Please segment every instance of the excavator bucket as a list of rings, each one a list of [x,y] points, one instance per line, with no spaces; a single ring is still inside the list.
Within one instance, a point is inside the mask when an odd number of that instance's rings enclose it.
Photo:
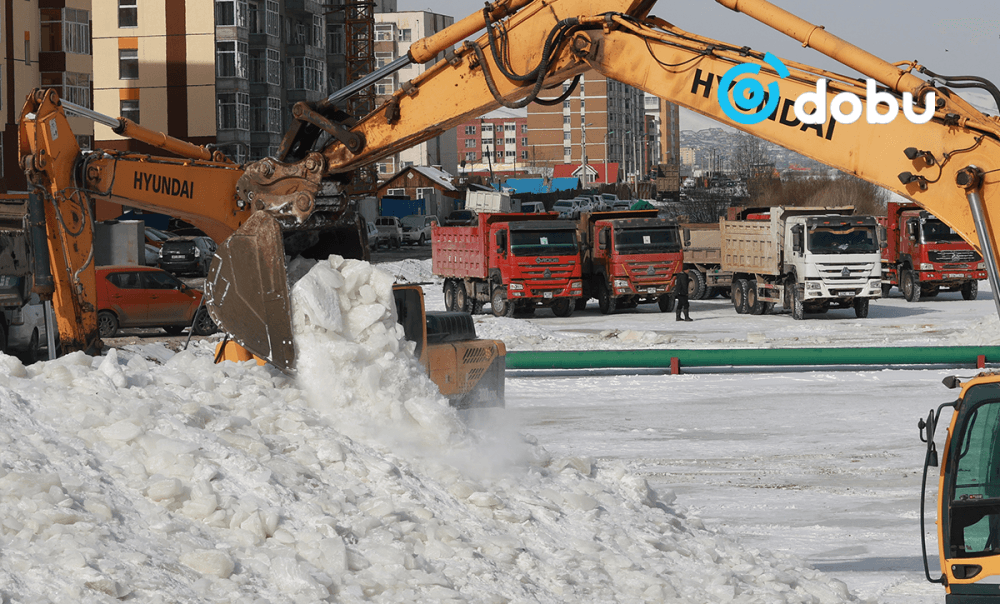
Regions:
[[[278,221],[267,212],[259,211],[253,214],[236,232],[219,245],[206,280],[205,290],[206,306],[212,319],[238,343],[255,355],[267,360],[283,370],[291,370],[294,365],[294,352],[289,294],[286,273],[282,230]]]

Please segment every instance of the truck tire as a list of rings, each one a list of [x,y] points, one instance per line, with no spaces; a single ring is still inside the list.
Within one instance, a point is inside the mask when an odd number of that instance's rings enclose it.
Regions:
[[[660,311],[664,313],[668,313],[673,312],[676,304],[676,298],[673,296],[668,294],[664,294],[659,297],[657,301]]]
[[[491,305],[494,316],[499,317],[514,317],[515,304],[510,302],[507,297],[506,288],[498,285],[493,288],[491,295]]]
[[[867,318],[869,310],[869,298],[862,298],[858,297],[854,299],[854,307],[855,313],[857,318]]]
[[[735,310],[739,314],[747,314],[749,310],[749,306],[747,301],[749,285],[746,279],[738,279],[733,282],[732,289],[732,299]]]
[[[963,299],[968,300],[975,300],[977,296],[978,292],[978,283],[975,279],[964,283],[961,290]]]
[[[701,300],[706,298],[708,289],[706,286],[705,276],[701,272],[696,269],[689,269],[687,272],[689,276],[689,280],[688,295],[690,300]]]
[[[457,309],[455,305],[455,289],[456,285],[454,281],[450,279],[446,279],[443,286],[443,294],[445,309],[450,312],[455,312]]]
[[[569,298],[562,298],[553,303],[552,308],[554,314],[558,317],[568,317],[572,315],[574,311],[574,301]]]
[[[921,295],[921,288],[915,272],[911,270],[906,270],[902,272],[901,279],[900,288],[907,302],[919,302]]]
[[[883,283],[881,286],[882,297],[884,298],[888,298],[892,285],[890,284]]]
[[[748,314],[757,315],[765,314],[766,310],[766,303],[759,299],[758,285],[756,280],[747,280],[747,290],[746,301],[748,312]]]
[[[598,300],[599,308],[602,314],[612,314],[616,311],[617,300],[610,292],[605,282],[603,280],[598,283]]]
[[[459,312],[470,312],[470,308],[467,308],[468,304],[468,298],[464,282],[456,281],[454,289],[454,298],[455,310]]]
[[[805,309],[801,289],[795,284],[791,284],[792,296],[792,311],[793,319],[798,320],[803,320],[805,317]]]

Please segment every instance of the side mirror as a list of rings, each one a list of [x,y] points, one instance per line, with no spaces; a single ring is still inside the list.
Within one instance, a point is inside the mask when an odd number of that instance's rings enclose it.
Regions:
[[[507,240],[506,231],[498,231],[496,234],[496,238],[497,252],[502,254],[506,254]]]
[[[880,225],[879,230],[879,244],[881,249],[886,249],[887,245],[888,237],[886,227]]]
[[[600,231],[598,236],[599,242],[599,249],[603,250],[607,249],[608,245],[608,229],[605,228]]]
[[[793,252],[802,253],[804,248],[804,230],[802,225],[796,225],[792,227],[792,244]]]
[[[906,222],[906,227],[909,240],[915,242],[917,239],[917,222],[914,220],[910,220]]]
[[[691,233],[689,228],[683,228],[683,236],[684,244],[683,242],[684,247],[691,247]]]

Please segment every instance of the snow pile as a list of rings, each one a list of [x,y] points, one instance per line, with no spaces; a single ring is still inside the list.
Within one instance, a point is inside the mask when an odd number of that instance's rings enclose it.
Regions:
[[[390,299],[392,277],[364,263],[333,258],[314,265],[293,287],[300,384],[271,368],[249,363],[212,365],[212,350],[206,342],[173,356],[160,345],[115,352],[96,359],[78,354],[24,368],[15,358],[0,355],[0,596],[3,602],[113,601],[118,598],[146,602],[714,602],[819,603],[855,601],[843,584],[784,556],[743,548],[672,506],[673,494],[656,492],[618,463],[598,463],[579,457],[553,458],[533,440],[501,429],[477,431],[466,427],[433,387],[400,337]]]

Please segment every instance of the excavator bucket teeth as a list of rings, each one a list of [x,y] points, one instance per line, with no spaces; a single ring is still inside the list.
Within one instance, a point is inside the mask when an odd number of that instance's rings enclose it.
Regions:
[[[277,220],[266,212],[255,212],[233,235],[219,245],[207,278],[205,288],[206,306],[212,319],[239,344],[254,354],[269,361],[283,370],[291,370],[294,365],[294,353],[289,294],[286,275],[282,229]]]

